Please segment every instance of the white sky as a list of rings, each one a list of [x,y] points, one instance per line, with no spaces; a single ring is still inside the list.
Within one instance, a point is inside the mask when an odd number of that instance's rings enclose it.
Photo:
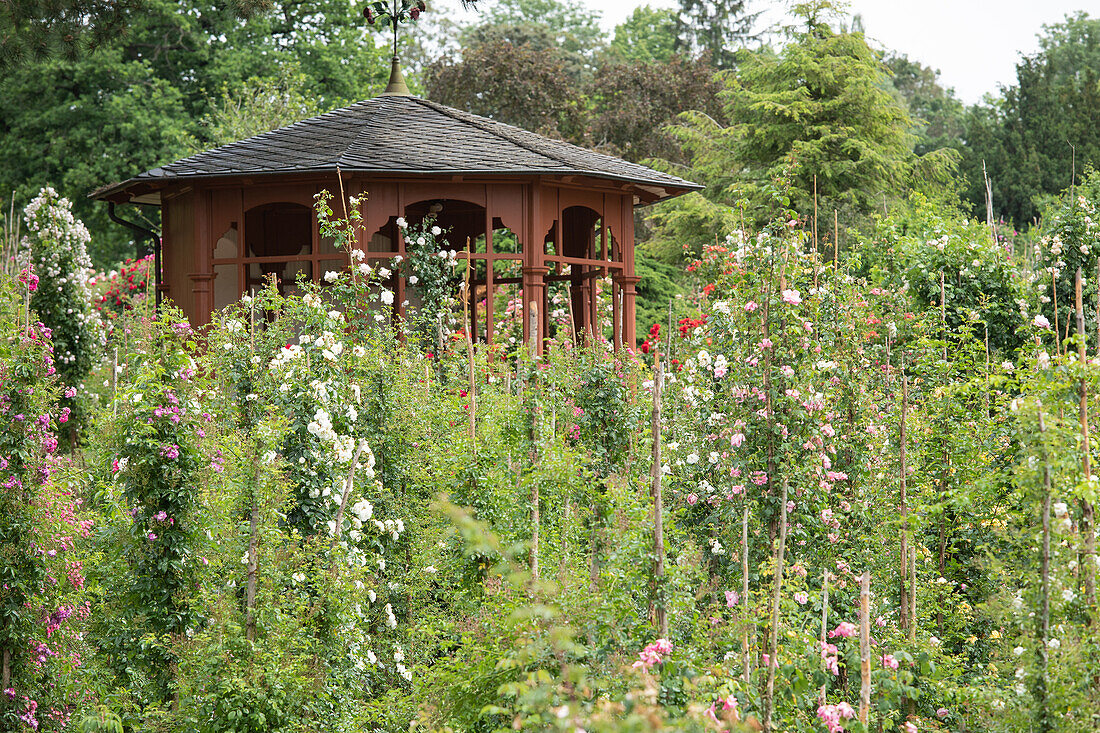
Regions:
[[[942,84],[953,88],[965,103],[976,103],[986,94],[996,94],[1000,85],[1011,85],[1015,79],[1015,66],[1021,53],[1030,54],[1038,50],[1037,36],[1043,25],[1062,21],[1069,12],[1084,11],[1095,17],[1100,14],[1100,0],[848,0],[849,12],[862,14],[868,39],[872,44],[907,54],[910,58],[940,70]],[[609,31],[628,16],[639,5],[648,4],[655,7],[674,7],[677,0],[579,0],[585,5],[602,12],[603,27]],[[750,0],[750,7],[765,10],[762,20],[772,23],[782,19],[788,0]],[[458,12],[458,17],[469,17],[475,14]]]

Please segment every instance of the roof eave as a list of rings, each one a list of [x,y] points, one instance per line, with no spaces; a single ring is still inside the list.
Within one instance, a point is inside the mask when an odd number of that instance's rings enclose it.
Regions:
[[[656,200],[663,200],[705,188],[701,185],[682,179],[667,183],[641,180],[613,174],[590,171],[560,171],[535,169],[510,171],[463,170],[394,170],[348,167],[322,167],[265,171],[237,171],[229,173],[168,175],[162,177],[140,176],[121,182],[100,187],[88,194],[89,198],[120,203],[159,203],[159,190],[174,183],[215,180],[242,177],[269,177],[283,175],[335,174],[338,170],[342,173],[385,175],[436,176],[483,176],[498,177],[576,175],[631,184],[646,190],[657,188],[667,192]],[[138,198],[156,194],[157,201],[137,201]]]

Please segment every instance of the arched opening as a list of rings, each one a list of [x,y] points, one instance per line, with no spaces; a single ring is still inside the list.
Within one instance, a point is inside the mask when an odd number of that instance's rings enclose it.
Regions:
[[[307,206],[292,203],[278,202],[255,207],[245,212],[244,240],[245,244],[246,273],[245,292],[261,288],[271,276],[275,276],[281,293],[286,294],[293,291],[298,275],[313,280],[313,262],[311,257],[313,242],[312,210]]]
[[[312,209],[307,205],[285,201],[257,205],[243,212],[243,221],[232,221],[213,246],[214,290],[214,306],[219,309],[234,302],[241,295],[264,287],[269,278],[275,278],[281,293],[285,295],[297,292],[297,280],[299,275],[316,283],[327,270],[339,270],[347,266],[348,258],[346,253],[337,249],[330,239],[320,238]]]

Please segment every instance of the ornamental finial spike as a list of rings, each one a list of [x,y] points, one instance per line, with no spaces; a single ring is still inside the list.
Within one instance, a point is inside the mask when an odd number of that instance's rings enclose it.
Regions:
[[[392,58],[391,72],[388,84],[383,94],[387,95],[406,96],[411,96],[411,93],[406,83],[400,68],[399,56],[395,55]]]

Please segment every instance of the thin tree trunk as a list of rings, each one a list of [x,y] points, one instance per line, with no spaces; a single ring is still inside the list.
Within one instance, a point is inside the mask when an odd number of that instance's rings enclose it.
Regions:
[[[899,472],[901,527],[900,548],[900,574],[899,623],[902,630],[908,630],[910,622],[909,615],[909,601],[906,586],[908,579],[908,565],[909,555],[908,540],[909,528],[907,498],[907,480],[906,447],[907,442],[906,427],[908,404],[907,375],[902,374],[902,390],[901,413],[899,428]]]
[[[744,619],[742,643],[743,651],[743,674],[745,683],[751,683],[752,659],[750,649],[750,633],[749,620],[751,616],[749,612],[749,547],[748,543],[749,535],[748,531],[750,511],[746,500],[743,510],[741,548],[742,581],[741,614]],[[755,628],[752,635],[755,636]]]
[[[11,652],[9,647],[5,646],[2,653],[2,668],[0,668],[0,691],[9,689],[11,677]]]
[[[871,684],[870,620],[869,616],[870,574],[869,570],[865,570],[861,579],[860,602],[860,649],[861,681],[860,700],[858,718],[865,730],[869,723]]]
[[[1045,425],[1041,411],[1038,420],[1039,424],[1043,470],[1042,539],[1041,574],[1041,604],[1038,622],[1039,628],[1038,651],[1038,677],[1034,686],[1036,701],[1039,730],[1043,733],[1049,732],[1052,728],[1048,707],[1047,694],[1047,679],[1050,602],[1050,534],[1051,488],[1050,466],[1045,445]]]
[[[787,512],[788,482],[785,477],[782,484],[780,526],[779,531],[779,542],[776,554],[775,571],[775,581],[770,619],[769,652],[767,663],[767,680],[764,703],[764,732],[769,733],[772,729],[772,721],[774,710],[774,697],[775,671],[777,664],[778,633],[780,621],[779,607],[782,589],[785,555],[785,544],[787,532]]]
[[[1082,560],[1085,598],[1090,611],[1095,605],[1096,600],[1095,577],[1095,537],[1093,505],[1083,497],[1080,501],[1082,512],[1082,519],[1080,529],[1083,539]],[[1081,437],[1082,467],[1086,485],[1090,480],[1090,442],[1088,416],[1088,394],[1086,381],[1083,376],[1079,383],[1079,417]],[[1075,300],[1077,324],[1078,358],[1082,371],[1087,367],[1087,351],[1082,292],[1082,272],[1078,267],[1075,280]]]
[[[355,452],[351,461],[340,503],[335,520],[335,528],[333,538],[330,544],[330,551],[334,551],[342,536],[342,520],[346,511],[346,506],[349,500],[353,487],[355,474],[358,461],[366,445],[365,442],[361,441]],[[334,563],[333,568],[339,567],[338,563]]]
[[[653,569],[654,581],[656,622],[660,638],[668,638],[667,610],[665,605],[663,584],[665,551],[663,532],[663,503],[661,455],[661,400],[663,388],[663,380],[664,364],[658,361],[654,379],[653,402],[651,420],[652,442],[651,493],[654,509],[654,565]]]

